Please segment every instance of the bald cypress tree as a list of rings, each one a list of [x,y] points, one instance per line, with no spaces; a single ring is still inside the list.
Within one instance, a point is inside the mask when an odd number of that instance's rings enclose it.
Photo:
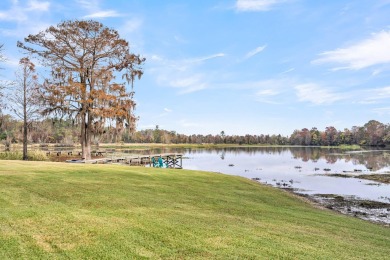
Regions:
[[[142,66],[145,59],[130,52],[129,43],[120,37],[116,30],[108,28],[96,21],[80,21],[76,20],[62,22],[56,26],[52,26],[36,35],[30,35],[24,39],[24,43],[18,41],[18,46],[33,55],[37,56],[43,65],[51,68],[51,76],[46,80],[41,89],[41,97],[45,107],[44,114],[56,114],[67,115],[73,118],[80,127],[80,140],[83,158],[91,159],[91,136],[100,134],[107,124],[112,124],[118,132],[126,128],[130,131],[134,131],[136,119],[134,112],[135,107],[133,85],[136,78],[140,79],[143,73]]]

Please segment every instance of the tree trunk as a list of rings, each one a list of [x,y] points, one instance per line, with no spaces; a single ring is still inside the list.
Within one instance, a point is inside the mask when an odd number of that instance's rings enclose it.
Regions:
[[[92,130],[91,121],[92,123],[92,118],[89,112],[88,114],[88,122],[86,124],[86,146],[85,144],[86,152],[86,159],[87,157],[89,161],[91,158],[91,144]]]
[[[24,116],[24,120],[23,135],[23,160],[28,160],[27,147],[27,121],[26,116]]]
[[[82,123],[81,130],[81,141],[80,139],[82,150],[82,159],[89,160],[91,159],[90,141],[90,137],[88,124],[86,120],[86,113],[84,112],[82,112],[81,119],[81,125]]]
[[[24,81],[23,92],[24,95],[23,100],[23,138],[23,160],[28,160],[27,149],[27,102],[26,97],[27,93],[26,92],[27,90],[27,86],[26,77],[24,77]]]

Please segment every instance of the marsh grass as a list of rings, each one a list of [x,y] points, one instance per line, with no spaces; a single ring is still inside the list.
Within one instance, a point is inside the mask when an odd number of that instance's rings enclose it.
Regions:
[[[239,177],[197,171],[173,170],[113,165],[85,165],[43,162],[0,161],[0,259],[137,259],[141,258],[164,259],[386,259],[390,254],[390,228],[377,225],[317,208],[288,193]]]
[[[8,152],[0,152],[0,160],[23,160],[23,152],[21,151],[12,151]],[[28,154],[28,160],[33,161],[46,161],[49,159],[48,158],[45,151],[35,150],[31,151],[28,151],[27,156]]]
[[[358,178],[365,179],[387,184],[390,184],[390,174],[388,173],[386,174],[370,174],[360,175],[356,177]]]

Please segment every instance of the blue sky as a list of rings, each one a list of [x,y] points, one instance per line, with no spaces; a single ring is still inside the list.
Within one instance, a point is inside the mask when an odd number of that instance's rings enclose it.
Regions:
[[[3,79],[11,80],[19,59],[24,55],[16,48],[16,41],[68,19],[93,19],[119,31],[121,37],[129,41],[132,51],[146,58],[144,77],[135,83],[135,98],[138,104],[136,113],[140,118],[137,129],[154,128],[157,124],[161,128],[187,134],[217,134],[224,130],[226,134],[276,134],[289,135],[296,129],[316,127],[322,131],[327,126],[333,126],[340,130],[357,125],[361,126],[372,118],[389,124],[390,112],[390,0],[330,0],[324,1],[302,0],[196,0],[181,1],[139,0],[117,1],[97,0],[2,0],[0,4],[0,42],[4,45],[8,63],[1,65],[6,69],[0,72]]]

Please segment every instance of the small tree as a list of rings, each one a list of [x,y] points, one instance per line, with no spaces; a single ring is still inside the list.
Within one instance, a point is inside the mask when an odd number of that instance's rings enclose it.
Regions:
[[[0,112],[1,114],[1,110],[4,106],[2,98],[3,96],[3,92],[2,92],[5,86],[5,85],[1,80],[0,82]],[[3,52],[4,48],[3,50],[4,45],[2,44],[0,44],[0,61],[1,63],[5,61],[6,59],[4,55],[3,56]],[[3,69],[1,66],[0,69]]]
[[[4,115],[2,113],[2,109],[5,108],[5,104],[3,102],[3,91],[6,86],[6,85],[1,79],[0,81],[0,141],[5,140],[5,143],[6,149],[9,149],[10,144],[7,139],[7,131],[2,131],[3,123],[4,119]],[[3,56],[4,45],[2,44],[0,44],[0,63],[5,62],[6,59],[4,55]],[[1,70],[4,68],[0,67],[0,71]]]
[[[120,131],[126,128],[134,132],[136,118],[133,112],[135,108],[133,84],[135,78],[140,78],[143,73],[141,66],[145,60],[138,55],[130,53],[128,42],[120,38],[116,30],[110,29],[95,21],[76,21],[63,22],[35,35],[30,35],[25,39],[25,43],[18,42],[18,46],[41,58],[43,64],[52,68],[51,78],[47,80],[42,89],[42,97],[45,102],[46,109],[44,110],[45,114],[56,113],[73,117],[80,126],[81,133],[80,135],[83,159],[91,159],[91,139],[93,135],[101,134],[105,126],[113,124]],[[127,93],[126,84],[131,84],[131,91]],[[119,75],[123,81],[114,81]],[[28,46],[27,44],[35,45],[35,47]]]
[[[15,115],[23,120],[23,160],[28,160],[27,149],[27,136],[28,128],[32,121],[38,114],[38,91],[37,76],[35,73],[35,65],[26,57],[21,59],[19,63],[20,69],[16,74],[15,86],[13,90],[13,95],[10,96],[10,106]]]

